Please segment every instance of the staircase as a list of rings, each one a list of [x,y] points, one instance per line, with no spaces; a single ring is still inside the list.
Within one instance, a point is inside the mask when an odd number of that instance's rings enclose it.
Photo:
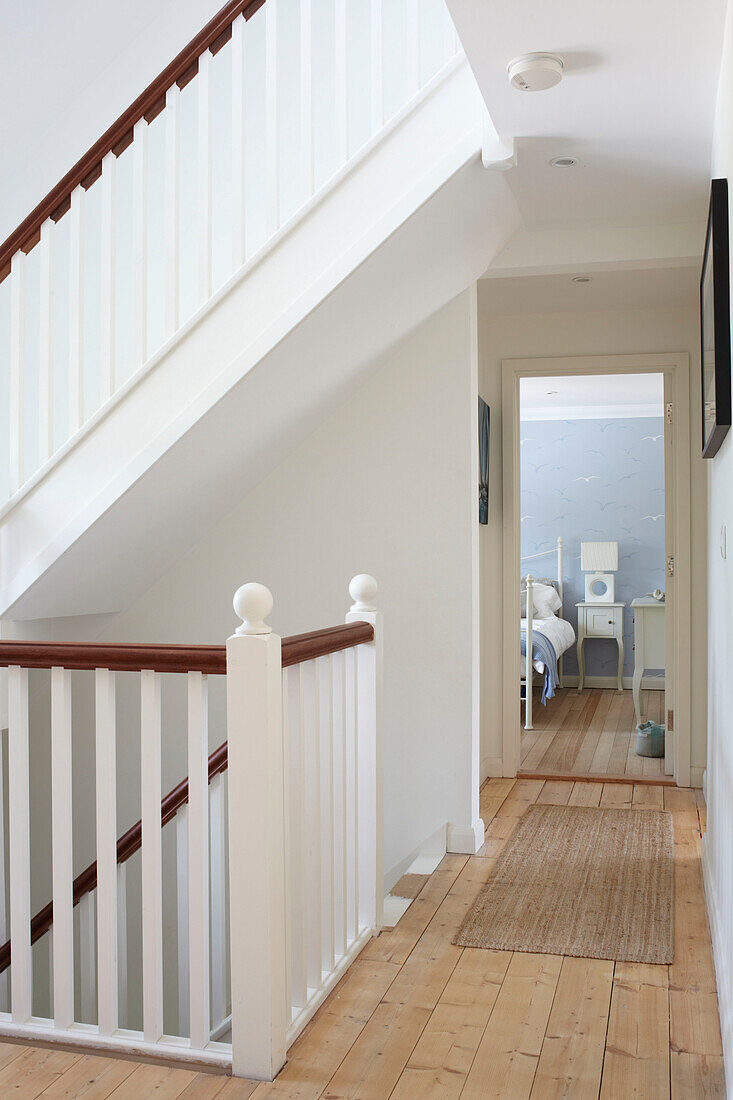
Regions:
[[[165,564],[191,544],[191,530],[215,522],[231,505],[231,473],[243,494],[355,384],[374,357],[473,281],[516,227],[516,211],[501,175],[481,168],[481,152],[494,161],[507,154],[491,128],[443,0],[409,0],[404,4],[276,0],[247,3],[231,2],[121,117],[0,249],[0,343],[9,356],[8,452],[0,467],[0,616],[17,619],[117,611],[152,582]],[[151,548],[148,515],[166,517]],[[124,549],[115,535],[126,530]]]

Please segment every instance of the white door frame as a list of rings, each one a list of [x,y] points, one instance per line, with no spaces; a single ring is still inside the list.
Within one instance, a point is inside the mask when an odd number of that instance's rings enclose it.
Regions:
[[[674,599],[669,607],[672,612],[671,636],[674,640],[672,679],[674,718],[674,775],[678,786],[690,786],[691,706],[691,579],[689,384],[689,355],[685,353],[658,353],[521,359],[506,359],[502,364],[503,531],[503,775],[515,776],[520,767],[520,619],[519,396],[519,385],[521,377],[656,373],[664,373],[674,406],[672,482],[665,485],[665,497],[672,503],[673,517],[664,554],[675,556],[675,578],[666,577],[666,587],[674,586]]]

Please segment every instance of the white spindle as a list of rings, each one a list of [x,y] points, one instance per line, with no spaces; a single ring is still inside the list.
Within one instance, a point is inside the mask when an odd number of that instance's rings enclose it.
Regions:
[[[69,368],[68,372],[69,416],[69,436],[73,435],[83,422],[84,374],[84,301],[85,271],[84,197],[85,193],[81,186],[77,186],[71,194],[69,217],[70,242],[69,247]]]
[[[82,1021],[89,1024],[94,1020],[97,996],[96,971],[97,952],[94,910],[95,906],[94,892],[88,892],[79,903],[80,984],[81,988],[80,1008]]]
[[[165,163],[164,172],[165,208],[165,337],[170,337],[178,330],[180,318],[180,126],[180,89],[175,82],[166,94],[165,121]]]
[[[407,81],[407,95],[408,101],[416,95],[420,86],[420,25],[419,14],[420,0],[406,0],[405,30],[406,34],[405,49],[405,57]]]
[[[348,113],[347,48],[346,11],[346,0],[335,0],[334,5],[334,109],[337,161],[339,167],[348,160]]]
[[[8,674],[9,772],[9,841],[11,889],[10,893],[11,965],[11,1012],[13,1024],[24,1025],[31,1015],[32,963],[30,940],[30,846],[28,681],[27,670],[13,665]]]
[[[322,919],[321,796],[320,740],[318,724],[319,714],[319,685],[316,676],[316,661],[307,661],[302,665],[303,687],[303,736],[304,764],[302,778],[305,793],[303,829],[307,845],[306,876],[306,905],[305,909],[307,982],[311,990],[320,987],[322,976]]]
[[[24,482],[24,457],[25,435],[24,429],[25,409],[25,338],[26,256],[20,249],[11,259],[10,371],[9,376],[9,488],[11,494],[17,491]]]
[[[51,683],[52,710],[51,715],[51,754],[53,913],[54,963],[53,972],[54,1007],[54,1023],[57,1028],[67,1030],[74,1020],[73,897],[72,802],[72,734],[71,711],[71,673],[63,667],[52,668]]]
[[[280,204],[279,123],[277,53],[277,0],[268,0],[265,6],[265,117],[266,168],[265,177],[267,213],[266,225],[268,237],[274,236],[280,224]]]
[[[450,61],[456,53],[457,47],[457,36],[447,3],[443,5],[445,49],[446,61]]]
[[[358,816],[359,822],[358,855],[360,877],[359,900],[360,924],[379,932],[383,921],[384,879],[383,856],[382,663],[382,629],[381,616],[374,604],[378,585],[372,576],[361,574],[352,579],[349,590],[354,601],[346,618],[346,622],[361,621],[371,622],[374,630],[374,641],[359,645],[356,650],[356,713],[358,764]]]
[[[237,845],[236,857],[229,860],[232,1000],[232,1073],[271,1080],[285,1062],[286,1010],[284,883],[284,790],[282,728],[281,639],[263,622],[273,607],[271,594],[263,585],[245,585],[236,592],[233,607],[243,622],[227,643],[227,718],[229,774],[229,833]]]
[[[5,943],[8,938],[7,908],[8,892],[6,876],[6,863],[5,792],[5,768],[3,754],[4,731],[0,731],[0,942]],[[9,1011],[9,973],[7,969],[0,974],[0,1011]]]
[[[139,368],[147,359],[148,325],[148,262],[147,258],[148,246],[148,125],[144,118],[136,122],[133,133],[132,154],[133,160],[133,368]]]
[[[306,906],[307,858],[307,839],[305,831],[303,721],[303,689],[302,664],[290,670],[283,670],[288,692],[287,720],[283,723],[289,734],[288,751],[288,864],[290,930],[289,934],[290,980],[291,990],[289,1004],[298,1009],[305,1007],[308,998],[307,979],[305,918]]]
[[[220,773],[211,780],[210,791],[211,847],[210,851],[211,865],[211,909],[212,1021],[215,1027],[219,1025],[228,1013],[227,1004],[227,973],[228,969],[226,923],[226,807],[225,799],[226,783],[225,773]]]
[[[53,384],[54,342],[54,240],[55,224],[52,219],[48,219],[42,224],[39,248],[39,319],[38,323],[39,343],[38,414],[38,456],[40,466],[48,459],[53,450],[53,416],[54,394]]]
[[[199,59],[198,77],[196,83],[198,95],[198,146],[197,150],[198,166],[198,273],[199,304],[203,304],[210,298],[212,291],[212,155],[211,122],[211,53],[206,49]]]
[[[189,936],[188,901],[188,805],[183,805],[176,814],[176,846],[177,928],[178,996],[178,1033],[182,1036],[188,1035],[190,1026],[189,1005]]]
[[[382,128],[384,120],[383,91],[383,47],[382,8],[383,0],[370,0],[370,73],[371,131],[372,135],[376,133]]]
[[[321,807],[320,828],[322,855],[321,864],[322,906],[321,967],[323,972],[331,972],[335,962],[335,893],[334,876],[335,854],[334,827],[334,802],[333,707],[333,655],[317,659],[316,672],[318,679],[318,732],[320,739],[320,775]]]
[[[245,18],[241,13],[233,22],[231,47],[232,75],[231,147],[232,155],[232,205],[231,210],[232,256],[233,270],[237,270],[244,264],[246,257],[245,167],[245,123],[246,115],[244,77],[244,52]]]
[[[347,872],[347,817],[346,784],[345,717],[345,652],[334,653],[333,680],[333,769],[335,792],[334,817],[335,827],[335,858],[334,865],[336,906],[335,917],[335,949],[337,956],[345,955],[348,944],[347,914],[348,910],[346,894]]]
[[[202,1050],[210,1040],[210,966],[209,951],[210,935],[209,912],[209,809],[208,786],[208,679],[201,672],[188,672],[188,736],[189,816],[188,835],[189,936],[190,1034],[192,1048]]]
[[[303,183],[303,197],[306,201],[313,193],[315,188],[314,175],[313,118],[313,89],[312,56],[313,37],[312,24],[312,0],[300,0],[300,105],[301,167]]]
[[[127,863],[123,862],[117,866],[117,889],[118,907],[117,916],[118,938],[118,947],[119,1023],[121,1027],[126,1027],[128,1023],[128,993],[127,970]]]
[[[347,811],[347,873],[345,888],[348,908],[347,923],[347,935],[349,944],[359,936],[359,817],[358,730],[356,717],[357,699],[357,665],[355,648],[345,651],[346,677],[345,708],[346,799]]]
[[[115,673],[106,669],[97,669],[95,673],[96,815],[97,886],[96,890],[98,942],[98,1022],[100,1035],[110,1036],[118,1027],[119,984],[118,973],[118,891],[116,785],[116,742]],[[120,869],[124,875],[124,863]]]
[[[142,929],[143,951],[143,1032],[146,1042],[157,1042],[162,1034],[162,902],[161,801],[161,695],[160,674],[151,670],[142,670],[141,674],[141,793],[142,815]]]
[[[101,402],[107,400],[115,391],[116,345],[116,235],[117,229],[116,206],[116,181],[117,159],[113,152],[109,152],[102,160],[100,240],[101,244],[100,279],[101,395]]]

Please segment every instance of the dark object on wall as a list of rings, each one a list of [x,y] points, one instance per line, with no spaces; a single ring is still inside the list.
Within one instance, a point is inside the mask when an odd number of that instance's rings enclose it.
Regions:
[[[490,408],[479,396],[478,403],[479,458],[479,523],[488,525],[489,487],[490,422]]]
[[[731,425],[731,357],[729,273],[729,228],[727,179],[714,179],[712,183],[705,245],[700,283],[702,417],[702,456],[711,459],[717,452]]]

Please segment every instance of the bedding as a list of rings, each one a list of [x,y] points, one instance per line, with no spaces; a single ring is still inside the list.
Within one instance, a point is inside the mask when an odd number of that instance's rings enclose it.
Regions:
[[[560,656],[574,644],[576,635],[573,628],[567,621],[552,615],[544,618],[532,620],[533,630],[532,655],[534,668],[543,678],[542,702],[546,705],[547,699],[552,698],[558,685],[557,661]],[[527,619],[521,619],[521,654],[526,656],[526,639]]]

